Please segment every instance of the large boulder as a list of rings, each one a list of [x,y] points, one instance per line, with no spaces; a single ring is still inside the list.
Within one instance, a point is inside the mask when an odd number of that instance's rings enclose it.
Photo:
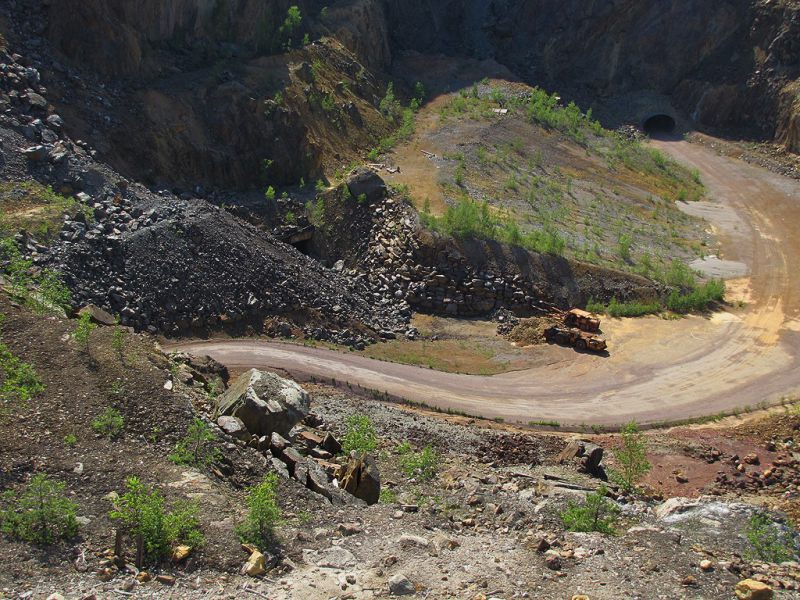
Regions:
[[[369,505],[375,504],[379,501],[380,491],[380,475],[374,458],[368,455],[357,455],[353,452],[343,474],[340,487],[357,498],[363,500]]]
[[[296,382],[280,377],[273,373],[265,373],[252,368],[238,377],[228,390],[217,398],[217,416],[234,416],[241,420],[249,432],[258,436],[271,436],[273,432],[284,436],[288,436],[290,430],[305,417],[309,410],[309,396]]]
[[[737,599],[742,600],[772,600],[774,597],[774,592],[770,587],[762,582],[750,579],[746,579],[739,582],[735,588],[735,594]]]
[[[371,203],[383,199],[386,194],[386,185],[382,178],[373,171],[367,168],[359,168],[352,172],[347,181],[347,185],[350,193],[353,197],[357,199],[363,196],[367,202]]]

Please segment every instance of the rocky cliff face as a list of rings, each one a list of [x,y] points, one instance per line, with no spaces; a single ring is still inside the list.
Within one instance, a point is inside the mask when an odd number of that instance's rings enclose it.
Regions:
[[[114,77],[134,77],[151,76],[164,71],[176,60],[189,58],[198,66],[230,55],[251,55],[263,52],[276,34],[290,4],[298,4],[303,15],[317,15],[323,3],[312,0],[272,0],[144,0],[140,2],[129,2],[125,0],[65,0],[48,3],[46,36],[66,57],[103,75]]]
[[[795,0],[660,0],[645,3],[634,0],[345,0],[325,8],[323,0],[144,0],[140,2],[88,0],[15,0],[7,15],[18,42],[35,43],[26,53],[65,63],[66,77],[45,75],[47,85],[65,90],[59,109],[70,117],[74,136],[89,139],[114,166],[149,183],[168,182],[186,187],[219,185],[243,188],[264,184],[263,159],[274,160],[274,183],[296,182],[302,175],[315,177],[367,150],[386,128],[375,108],[398,57],[410,52],[495,59],[528,82],[559,91],[594,109],[610,126],[642,119],[641,110],[660,110],[648,98],[654,96],[706,129],[777,139],[789,149],[797,150],[797,81],[800,77],[800,4]],[[280,27],[290,3],[299,5],[304,21],[295,35],[336,38],[323,44],[329,50],[281,55]],[[300,61],[319,62],[332,81],[315,89],[313,80],[295,77],[293,69]],[[106,88],[86,89],[87,103],[75,98],[76,78],[93,77]],[[90,102],[99,95],[112,104],[100,113]],[[630,100],[638,94],[646,95],[640,109],[631,109]],[[286,103],[273,106],[267,103],[280,91]]]
[[[493,57],[530,82],[569,93],[590,104],[638,91],[651,91],[671,96],[675,107],[702,125],[725,129],[737,129],[770,137],[786,128],[791,114],[780,98],[783,85],[800,77],[800,5],[795,2],[708,2],[701,0],[615,1],[495,0],[490,2],[403,0],[387,0],[387,12],[391,22],[395,47],[430,52],[465,53],[482,58]]]
[[[486,3],[466,1],[436,2],[387,0],[388,14],[393,24],[393,40],[396,47],[431,52],[461,53],[497,59],[529,82],[563,91],[589,105],[616,104],[623,95],[644,91],[670,95],[675,107],[700,125],[772,137],[790,118],[779,95],[784,83],[800,78],[800,7],[795,2],[716,2],[665,0],[645,3],[634,1],[605,2],[580,0],[571,2],[498,0]]]

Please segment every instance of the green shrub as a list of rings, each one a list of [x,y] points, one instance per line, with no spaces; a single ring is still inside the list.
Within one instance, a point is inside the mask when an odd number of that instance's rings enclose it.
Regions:
[[[636,491],[636,485],[651,470],[651,465],[646,457],[647,449],[647,439],[640,431],[636,422],[632,421],[622,427],[620,434],[622,443],[622,447],[613,453],[619,465],[619,469],[609,469],[609,475],[612,481],[620,486],[627,492],[631,493]]]
[[[16,357],[4,343],[0,343],[0,374],[2,378],[0,385],[0,408],[15,402],[26,402],[44,391],[44,386],[33,367],[33,366]]]
[[[791,531],[783,528],[772,520],[766,513],[758,512],[750,518],[745,534],[751,546],[750,558],[766,562],[779,563],[797,559],[800,549]]]
[[[269,202],[273,202],[275,200],[276,196],[276,191],[273,186],[268,186],[264,194],[265,195],[265,199],[269,201]]]
[[[367,415],[361,414],[353,414],[347,420],[347,429],[342,441],[342,449],[343,453],[348,454],[352,451],[359,453],[367,453],[372,452],[377,448],[378,442],[377,434],[373,424]]]
[[[294,44],[292,37],[295,32],[301,27],[302,21],[302,16],[301,11],[298,6],[293,5],[288,8],[285,20],[278,30],[280,39],[284,40],[284,49],[290,49]]]
[[[65,445],[65,446],[70,447],[75,446],[77,443],[77,438],[75,434],[74,433],[70,433],[70,434],[65,435],[63,441]]]
[[[195,418],[188,428],[186,436],[177,443],[173,452],[169,458],[177,465],[190,465],[196,467],[207,467],[221,459],[221,452],[214,444],[216,437],[209,426],[202,419]]]
[[[702,311],[708,309],[709,305],[720,302],[724,299],[725,289],[725,283],[721,280],[712,280],[686,293],[682,293],[676,290],[669,295],[666,301],[666,306],[671,310],[678,313],[686,313],[696,311]]]
[[[118,410],[112,407],[108,407],[92,421],[92,429],[101,436],[112,439],[118,437],[122,432],[124,428],[124,418]]]
[[[620,511],[618,506],[606,498],[607,489],[602,485],[597,492],[587,494],[584,504],[580,505],[570,501],[566,510],[561,513],[560,517],[567,530],[575,532],[598,532],[612,536],[616,533],[614,526]]]
[[[663,282],[671,286],[690,289],[695,287],[697,283],[696,276],[690,267],[681,260],[676,259],[671,262],[669,269],[659,276]]]
[[[7,492],[0,497],[0,532],[10,537],[33,543],[46,545],[54,543],[59,539],[69,539],[77,533],[78,525],[76,518],[77,505],[63,495],[65,483],[51,481],[45,474],[37,474],[17,495],[12,491]]]
[[[533,88],[525,108],[529,120],[560,131],[579,143],[585,143],[589,132],[599,135],[603,133],[602,126],[593,119],[591,108],[585,115],[577,105],[571,102],[565,107],[559,106],[559,97],[555,94],[550,94],[538,88]]]
[[[152,561],[159,561],[168,555],[174,545],[186,545],[196,548],[204,544],[204,537],[200,528],[197,505],[189,502],[177,502],[173,510],[167,512],[164,498],[160,491],[146,486],[137,477],[133,476],[126,480],[126,492],[117,499],[114,510],[109,515],[111,519],[119,522],[134,538],[141,537],[146,559]]]
[[[0,264],[2,264],[2,272],[6,277],[11,294],[23,299],[27,299],[28,295],[28,286],[33,282],[31,273],[32,261],[25,259],[13,239],[9,237],[0,239]]]
[[[77,344],[84,350],[88,350],[89,341],[91,333],[98,326],[91,320],[91,316],[88,312],[84,312],[79,316],[74,333],[74,337]]]
[[[379,110],[390,120],[394,122],[401,116],[402,106],[396,97],[393,82],[390,82],[387,87],[386,94],[379,104]]]
[[[630,262],[631,258],[631,248],[633,241],[630,235],[624,233],[619,236],[618,247],[619,255],[622,260],[626,262]]]
[[[400,463],[402,469],[408,477],[413,477],[421,481],[427,481],[433,479],[438,472],[440,463],[440,456],[432,446],[428,445],[420,452],[413,452],[409,444],[406,442],[397,447],[401,458]]]
[[[274,539],[274,528],[280,521],[281,513],[277,501],[277,492],[278,478],[275,473],[269,473],[260,484],[250,488],[246,501],[249,510],[246,520],[236,529],[243,542],[252,544],[262,550],[271,544]]]
[[[390,488],[382,487],[380,491],[379,498],[379,502],[382,504],[394,504],[398,502],[398,496],[396,492]]]
[[[310,220],[315,226],[320,227],[325,226],[326,216],[326,203],[323,196],[319,196],[311,206],[311,210],[309,216]]]

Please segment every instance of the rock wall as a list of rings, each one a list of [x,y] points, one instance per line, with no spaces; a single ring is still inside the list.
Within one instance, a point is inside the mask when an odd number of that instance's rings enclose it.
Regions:
[[[482,58],[493,57],[529,82],[571,94],[586,105],[601,105],[605,99],[645,90],[672,96],[675,106],[702,125],[727,130],[733,129],[769,136],[784,128],[789,115],[779,104],[780,90],[786,82],[800,79],[800,7],[796,2],[677,0],[642,2],[638,0],[525,0],[384,0],[396,48],[431,53],[466,54]]]
[[[355,199],[336,195],[339,204],[328,203],[326,216],[338,215],[330,230],[358,233],[363,243],[353,243],[345,233],[340,238],[321,233],[325,242],[323,258],[329,262],[341,260],[353,268],[346,271],[351,277],[365,282],[377,307],[387,307],[398,301],[402,312],[404,305],[415,310],[437,314],[466,317],[486,315],[499,308],[508,308],[520,315],[531,314],[541,307],[551,304],[563,306],[584,305],[590,297],[602,301],[653,298],[664,293],[665,289],[658,284],[638,276],[578,262],[555,256],[530,252],[522,248],[491,241],[471,240],[459,241],[422,228],[416,211],[406,201],[396,195],[359,204]]]
[[[234,50],[230,45],[239,46],[238,51],[258,52],[281,23],[290,4],[299,6],[303,15],[317,15],[324,3],[311,0],[182,0],[60,0],[49,3],[47,35],[50,41],[70,59],[105,76],[118,77],[137,77],[154,75],[170,63],[169,53],[192,52],[200,60],[212,61]]]
[[[624,105],[625,99],[642,92],[664,95],[680,111],[703,126],[720,131],[779,139],[787,148],[795,148],[795,111],[782,90],[800,78],[800,8],[797,3],[760,0],[657,0],[651,3],[634,0],[351,0],[337,2],[323,11],[324,0],[58,0],[17,0],[9,19],[20,26],[17,41],[31,42],[31,53],[41,52],[41,64],[63,59],[80,70],[45,82],[59,91],[58,109],[69,117],[73,137],[89,140],[117,169],[148,184],[248,188],[266,183],[289,184],[303,176],[317,178],[367,151],[386,131],[375,110],[395,58],[407,52],[440,53],[498,60],[524,80],[553,89],[590,107],[610,125],[636,118]],[[277,30],[290,3],[301,6],[304,33],[333,36],[347,49],[308,57],[274,56]],[[296,60],[321,61],[333,84],[314,90],[309,81],[296,82],[291,69]],[[338,117],[318,109],[321,99],[332,92]],[[278,108],[267,103],[280,90],[286,102]],[[274,160],[274,171],[266,175],[261,168],[264,159]],[[101,77],[96,86],[86,86],[86,73]],[[332,89],[342,80],[348,89]],[[85,85],[85,94],[73,93]]]

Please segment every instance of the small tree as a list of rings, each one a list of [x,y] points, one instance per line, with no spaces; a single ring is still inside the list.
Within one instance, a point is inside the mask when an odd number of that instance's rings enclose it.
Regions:
[[[0,531],[5,535],[37,544],[51,544],[60,539],[68,539],[76,534],[78,527],[76,517],[77,505],[63,495],[65,483],[51,481],[45,474],[35,475],[26,487],[17,496],[12,490],[2,495],[2,508],[0,508]]]
[[[133,475],[126,480],[126,492],[118,498],[114,509],[109,516],[123,527],[136,539],[141,540],[145,557],[150,560],[158,561],[168,555],[173,545],[184,544],[195,548],[203,545],[204,537],[200,528],[197,504],[185,502],[177,504],[174,510],[168,512],[165,507],[165,499],[159,490],[148,487]]]
[[[376,431],[371,421],[367,415],[361,414],[353,414],[347,420],[347,430],[342,441],[342,451],[347,454],[354,450],[359,453],[366,453],[374,451],[377,447],[378,440]]]
[[[177,443],[174,451],[169,458],[177,465],[190,465],[196,467],[206,467],[218,461],[221,456],[220,450],[212,444],[217,440],[215,436],[208,425],[200,419],[195,418],[188,428],[186,436]]]
[[[765,562],[778,563],[795,560],[800,550],[791,531],[785,529],[776,523],[764,512],[758,512],[750,518],[745,534],[752,548],[749,557]]]
[[[380,102],[379,109],[387,118],[394,122],[399,118],[402,110],[402,106],[396,97],[393,82],[390,82],[387,87],[386,93],[384,97]]]
[[[616,533],[614,527],[619,511],[618,506],[606,498],[607,489],[602,485],[597,492],[587,494],[584,505],[579,505],[570,501],[566,510],[562,512],[560,516],[564,525],[569,531],[580,532],[598,532],[612,535]]]
[[[116,326],[113,331],[112,336],[112,347],[117,353],[121,360],[124,358],[125,334],[124,330],[120,327]]]
[[[89,343],[89,339],[92,332],[96,327],[96,324],[91,321],[91,316],[88,312],[84,312],[79,316],[76,328],[74,332],[74,337],[79,346],[85,351],[88,351]]]
[[[101,436],[114,439],[119,436],[122,432],[124,428],[124,418],[118,410],[112,407],[108,407],[92,421],[92,429]]]
[[[414,87],[414,98],[421,104],[424,100],[426,96],[426,91],[423,84],[417,80]]]
[[[636,491],[636,485],[651,470],[651,465],[647,459],[647,442],[644,434],[640,432],[634,420],[622,427],[621,431],[622,447],[615,451],[614,455],[620,466],[619,469],[610,469],[609,474],[612,480],[619,485],[627,492],[631,493]]]
[[[280,522],[280,509],[277,503],[277,491],[278,479],[276,473],[269,473],[260,484],[250,488],[246,501],[249,511],[246,520],[236,529],[243,542],[252,544],[261,549],[265,549],[272,541],[274,537],[274,527]]]

